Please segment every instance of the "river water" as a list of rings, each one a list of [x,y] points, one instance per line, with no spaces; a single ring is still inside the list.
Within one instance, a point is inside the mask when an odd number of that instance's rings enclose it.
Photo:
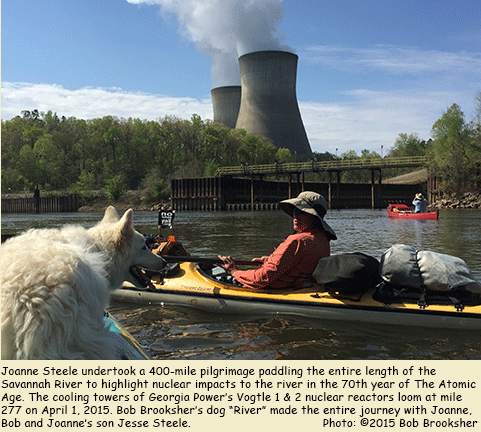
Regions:
[[[291,316],[230,316],[211,314],[180,307],[143,306],[112,303],[109,309],[156,359],[294,359],[298,360],[321,359],[481,359],[481,339],[479,332],[452,330],[453,331],[397,326],[385,326],[305,319]],[[408,244],[419,250],[430,250],[456,256],[465,260],[476,278],[481,281],[481,211],[459,210],[441,210],[439,221],[404,220],[388,219],[386,210],[346,210],[330,210],[325,218],[338,235],[338,240],[331,242],[331,254],[360,251],[378,258],[394,243]],[[177,213],[172,230],[163,230],[164,235],[175,235],[194,256],[215,257],[219,254],[232,256],[236,259],[245,260],[268,254],[292,231],[291,219],[281,211],[259,212],[193,212]],[[67,213],[42,215],[2,215],[2,233],[14,233],[33,227],[57,227],[67,223],[77,223],[90,227],[102,218],[100,213]],[[157,233],[157,214],[152,212],[136,212],[134,216],[137,230],[144,233]]]

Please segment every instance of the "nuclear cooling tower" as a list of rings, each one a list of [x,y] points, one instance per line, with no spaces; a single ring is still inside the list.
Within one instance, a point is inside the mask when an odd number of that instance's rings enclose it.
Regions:
[[[296,80],[298,56],[292,53],[281,51],[259,51],[243,55],[239,59],[242,91],[240,107],[236,125],[236,129],[244,129],[249,133],[259,134],[270,138],[277,148],[288,148],[293,155],[306,158],[311,156],[312,152],[301,117],[296,96]]]
[[[223,87],[218,87],[211,90],[214,116],[214,121],[223,124],[228,127],[234,129],[236,126],[239,110],[241,98],[241,86],[225,86]]]

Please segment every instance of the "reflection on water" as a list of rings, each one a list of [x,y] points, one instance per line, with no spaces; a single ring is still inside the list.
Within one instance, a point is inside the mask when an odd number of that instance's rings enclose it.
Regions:
[[[155,359],[466,359],[481,358],[481,346],[478,332],[467,332],[409,328],[305,319],[297,317],[282,316],[270,317],[213,315],[185,308],[112,304],[110,309],[124,325],[151,353]],[[466,261],[477,279],[481,280],[481,211],[443,210],[438,221],[388,219],[386,210],[330,210],[326,218],[338,235],[338,240],[331,243],[332,253],[360,251],[378,257],[394,243],[408,244],[419,250],[431,250],[460,257]],[[177,213],[173,230],[165,230],[164,235],[175,235],[193,255],[214,257],[220,254],[245,259],[269,254],[292,230],[291,219],[280,211],[263,212],[195,212]],[[100,213],[81,214],[33,215],[6,215],[2,217],[2,232],[9,233],[22,231],[31,227],[59,226],[65,223],[79,223],[90,227],[102,218]],[[157,214],[150,212],[136,212],[135,217],[137,230],[146,233],[156,233]]]
[[[154,359],[215,359],[224,360],[273,359],[296,360],[315,359],[338,360],[353,359],[371,360],[400,359],[481,359],[479,332],[450,330],[418,329],[411,327],[386,326],[306,319],[299,317],[280,316],[272,317],[215,315],[179,307],[171,309],[156,307],[129,308],[125,305],[112,304],[112,313],[121,317],[124,325],[150,352]]]

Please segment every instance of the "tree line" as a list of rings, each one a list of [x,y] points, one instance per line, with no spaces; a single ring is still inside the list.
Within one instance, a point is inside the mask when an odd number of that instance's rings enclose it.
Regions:
[[[242,163],[269,163],[278,157],[282,159],[285,152],[276,148],[270,141],[263,137],[249,134],[242,130],[232,130],[220,124],[203,120],[196,114],[189,121],[169,116],[155,121],[147,121],[133,118],[125,119],[109,116],[89,120],[61,117],[51,111],[42,114],[36,110],[22,112],[21,116],[2,122],[2,194],[8,191],[45,190],[69,190],[76,193],[104,189],[116,198],[125,189],[144,190],[147,197],[156,199],[169,195],[170,179],[177,177],[191,177],[212,176],[220,165],[236,165]]]
[[[288,149],[277,149],[267,138],[247,133],[243,130],[231,129],[221,124],[206,120],[195,114],[188,121],[170,116],[151,121],[131,118],[126,119],[109,116],[89,120],[61,117],[51,111],[46,112],[24,111],[13,119],[2,121],[2,193],[41,190],[67,190],[85,197],[94,190],[104,190],[112,199],[118,199],[126,189],[140,190],[146,202],[169,198],[171,178],[213,176],[218,167],[246,164],[267,164],[277,162],[292,162],[295,158]],[[415,134],[401,133],[385,156],[430,156],[430,170],[440,179],[441,186],[446,193],[478,190],[480,184],[481,142],[481,92],[477,95],[478,115],[472,122],[467,123],[459,105],[453,104],[433,126],[430,140],[424,141]],[[337,156],[328,152],[322,153],[314,152],[312,157],[318,161],[344,159],[382,158],[377,152],[363,150],[359,156],[354,150]],[[343,172],[341,182],[370,182],[370,173],[360,170]],[[322,176],[313,173],[310,180],[327,181]],[[392,170],[387,176],[398,175],[404,171]]]

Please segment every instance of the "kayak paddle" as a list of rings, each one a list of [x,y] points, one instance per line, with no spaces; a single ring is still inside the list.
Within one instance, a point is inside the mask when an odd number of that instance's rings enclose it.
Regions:
[[[188,256],[178,256],[162,255],[162,257],[166,262],[179,263],[184,262],[203,263],[217,265],[222,265],[223,263],[221,259],[215,258],[207,258]],[[234,260],[236,265],[245,266],[259,266],[259,263],[251,261],[240,261]]]

